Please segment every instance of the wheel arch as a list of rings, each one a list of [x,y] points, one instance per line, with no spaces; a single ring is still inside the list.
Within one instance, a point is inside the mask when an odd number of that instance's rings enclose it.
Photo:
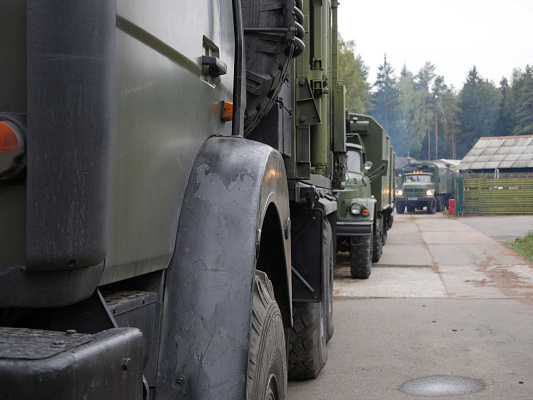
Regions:
[[[286,276],[285,285],[290,289],[290,241],[285,239],[284,224],[289,218],[288,192],[285,169],[281,155],[271,147],[241,138],[212,137],[205,142],[198,154],[190,175],[181,212],[174,256],[166,273],[162,329],[159,351],[157,392],[160,397],[196,399],[237,397],[245,399],[252,292],[257,255],[261,261],[257,265],[268,270],[272,276]],[[263,248],[264,252],[277,250],[276,259],[285,261],[277,270],[272,266],[272,260],[261,256]],[[282,248],[272,245],[260,245],[273,237]],[[275,297],[290,296],[290,292],[279,289]],[[282,313],[290,317],[290,309],[284,309]]]
[[[282,315],[284,327],[288,327],[292,325],[291,298],[291,292],[290,275],[284,272],[281,268],[285,268],[289,255],[279,250],[283,248],[285,240],[285,235],[290,235],[290,220],[283,220],[274,202],[270,202],[265,210],[265,214],[262,221],[261,235],[259,255],[257,262],[256,269],[265,272],[273,284],[275,297]]]

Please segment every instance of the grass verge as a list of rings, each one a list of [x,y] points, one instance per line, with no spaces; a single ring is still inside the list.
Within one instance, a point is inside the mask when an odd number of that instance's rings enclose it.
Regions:
[[[533,261],[533,232],[531,232],[523,238],[516,238],[514,242],[506,244],[506,246],[522,255],[527,258],[531,261]]]

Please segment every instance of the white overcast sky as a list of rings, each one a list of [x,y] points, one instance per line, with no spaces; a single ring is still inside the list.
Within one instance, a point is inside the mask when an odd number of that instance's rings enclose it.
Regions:
[[[427,60],[436,66],[436,73],[445,77],[445,82],[460,91],[465,81],[468,71],[475,65],[482,77],[491,80],[498,86],[502,76],[510,78],[514,68],[524,69],[527,64],[533,65],[533,0],[438,0],[340,0],[339,11],[339,30],[344,40],[354,40],[356,44],[355,53],[360,54],[366,65],[370,68],[369,83],[374,83],[378,66],[382,64],[385,52],[398,77],[404,63],[415,75]]]

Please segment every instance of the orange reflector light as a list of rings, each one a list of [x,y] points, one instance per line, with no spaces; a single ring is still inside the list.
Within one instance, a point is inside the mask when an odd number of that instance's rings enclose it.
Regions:
[[[19,150],[19,141],[17,136],[14,130],[4,122],[0,122],[0,152],[14,152]]]
[[[369,210],[367,209],[363,209],[362,211],[362,215],[364,216],[368,216],[369,214]]]
[[[0,123],[0,181],[7,180],[17,177],[18,174],[24,170],[25,166],[25,143],[22,128],[10,121],[1,120]]]
[[[221,111],[220,117],[222,121],[231,121],[233,118],[233,103],[225,101],[221,101],[220,104],[220,113]]]

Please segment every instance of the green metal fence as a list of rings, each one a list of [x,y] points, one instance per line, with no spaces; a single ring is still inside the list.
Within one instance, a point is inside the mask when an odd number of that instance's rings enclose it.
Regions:
[[[463,202],[463,215],[469,215],[498,214],[533,214],[533,178],[497,179],[473,179],[464,177],[464,187],[462,192]]]
[[[464,180],[462,176],[458,175],[456,175],[454,179],[454,183],[455,187],[454,189],[455,205],[455,211],[454,215],[458,216],[462,216],[464,213],[464,203],[463,199],[464,189]]]

